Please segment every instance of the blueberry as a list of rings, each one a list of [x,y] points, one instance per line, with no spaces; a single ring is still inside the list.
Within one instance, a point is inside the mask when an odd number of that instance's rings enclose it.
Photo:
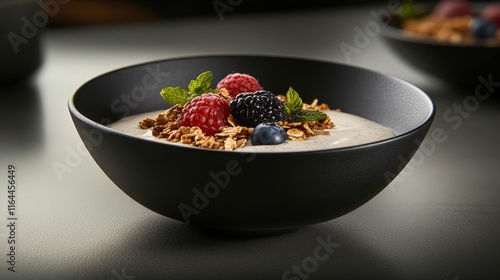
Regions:
[[[265,122],[267,123],[262,123],[256,126],[252,134],[251,139],[253,145],[275,145],[283,143],[287,138],[286,131],[280,126],[274,123],[269,123]]]
[[[470,27],[470,30],[473,36],[478,39],[484,39],[493,38],[496,36],[497,26],[493,23],[480,18],[474,18]]]

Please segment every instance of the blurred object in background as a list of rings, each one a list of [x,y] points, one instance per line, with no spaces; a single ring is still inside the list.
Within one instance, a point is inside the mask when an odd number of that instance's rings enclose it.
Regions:
[[[51,25],[55,26],[78,25],[112,24],[114,23],[129,22],[136,22],[154,20],[159,18],[158,14],[153,10],[143,5],[138,1],[116,0],[69,0],[69,2],[60,6],[60,10],[51,20]]]
[[[1,0],[0,4],[0,81],[3,83],[10,83],[29,76],[38,68],[41,62],[41,54],[39,40],[41,31],[48,21],[48,17],[43,12],[37,13],[39,9],[36,0]]]
[[[51,26],[91,25],[94,24],[110,24],[128,22],[137,22],[164,19],[171,19],[185,17],[208,16],[214,16],[215,20],[219,18],[219,14],[225,12],[237,12],[238,14],[251,12],[283,11],[316,8],[317,9],[330,6],[337,6],[343,4],[353,4],[365,2],[361,0],[342,0],[338,1],[320,0],[299,1],[295,2],[291,1],[235,0],[185,0],[183,1],[131,0],[51,0],[61,2],[60,12],[51,19]]]

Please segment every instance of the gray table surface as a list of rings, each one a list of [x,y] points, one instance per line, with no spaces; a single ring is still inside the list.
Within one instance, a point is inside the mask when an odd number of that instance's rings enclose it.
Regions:
[[[2,89],[0,166],[2,177],[0,187],[0,272],[0,279],[340,279],[500,279],[500,134],[498,128],[500,113],[498,101],[492,98],[478,102],[476,107],[462,115],[448,111],[472,101],[475,92],[453,86],[412,68],[393,54],[379,36],[375,36],[355,53],[348,57],[341,52],[340,43],[355,44],[356,27],[363,29],[373,18],[370,11],[379,11],[385,7],[337,8],[284,14],[240,15],[237,9],[225,13],[223,21],[214,11],[214,16],[150,23],[95,27],[48,29],[43,34],[44,63],[29,82]],[[400,77],[420,87],[432,97],[438,109],[431,131],[443,131],[447,137],[445,143],[437,143],[423,158],[413,159],[399,177],[377,196],[359,209],[337,219],[276,236],[246,239],[211,236],[178,222],[149,211],[122,193],[102,172],[83,147],[68,113],[67,101],[70,94],[86,81],[107,71],[137,63],[181,56],[231,53],[289,55],[357,65]],[[16,272],[8,271],[9,261],[7,198],[7,164],[15,164],[17,177],[16,218]],[[312,260],[320,239],[336,245],[325,260]]]

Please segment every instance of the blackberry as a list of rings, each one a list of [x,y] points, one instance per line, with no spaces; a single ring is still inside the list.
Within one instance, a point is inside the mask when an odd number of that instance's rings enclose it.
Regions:
[[[270,91],[262,90],[252,92],[239,93],[230,103],[231,113],[236,119],[240,126],[254,127],[263,122],[272,122],[283,121],[285,115],[283,103],[272,93]]]

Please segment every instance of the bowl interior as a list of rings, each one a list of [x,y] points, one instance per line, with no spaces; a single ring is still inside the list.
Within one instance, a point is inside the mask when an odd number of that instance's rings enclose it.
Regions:
[[[126,116],[170,107],[159,94],[161,88],[168,86],[186,87],[189,81],[204,71],[211,70],[214,75],[214,83],[230,73],[235,72],[247,73],[255,76],[264,88],[276,94],[284,94],[291,85],[307,103],[315,98],[330,105],[333,109],[338,108],[345,112],[356,114],[392,128],[397,135],[411,131],[426,122],[433,113],[432,101],[418,88],[397,78],[368,70],[330,62],[293,58],[269,56],[207,56],[205,57],[189,57],[148,63],[125,68],[105,74],[82,86],[73,96],[71,101],[76,112],[83,118],[96,123],[109,123]]]

